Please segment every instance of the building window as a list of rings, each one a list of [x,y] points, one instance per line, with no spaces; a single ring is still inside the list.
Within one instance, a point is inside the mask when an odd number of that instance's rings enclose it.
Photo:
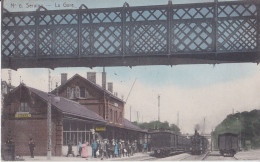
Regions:
[[[114,114],[114,122],[117,123],[118,121],[117,115],[117,111],[115,111]]]
[[[67,98],[70,98],[70,87],[67,87]]]
[[[84,143],[86,141],[90,143],[91,138],[91,134],[90,130],[89,125],[82,122],[76,122],[68,121],[64,121],[63,124],[63,145],[68,145],[68,141],[71,140],[73,145],[76,146],[77,146],[78,142]]]
[[[79,98],[80,96],[80,89],[77,85],[75,89],[76,90],[75,94],[76,98]]]
[[[29,106],[27,102],[21,102],[20,105],[20,110],[18,111],[23,112],[29,112],[30,110]]]
[[[110,121],[113,121],[113,113],[111,108],[110,111]]]
[[[119,118],[119,122],[122,123],[122,112],[120,112]]]
[[[70,90],[70,97],[68,98],[72,99],[75,98],[75,88],[73,86]]]
[[[87,98],[88,95],[87,90],[85,87],[80,87],[80,97],[83,98]]]

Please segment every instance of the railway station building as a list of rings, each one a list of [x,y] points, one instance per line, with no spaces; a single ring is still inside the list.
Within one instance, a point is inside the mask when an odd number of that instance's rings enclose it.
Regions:
[[[33,138],[36,144],[35,155],[38,156],[47,156],[47,135],[48,131],[47,124],[47,117],[48,99],[51,98],[52,114],[52,156],[62,156],[67,154],[67,148],[68,140],[73,141],[73,149],[76,154],[78,141],[84,142],[85,141],[91,143],[93,139],[100,139],[105,138],[110,139],[122,139],[126,141],[132,141],[137,140],[139,144],[144,141],[147,135],[147,132],[132,124],[131,122],[124,118],[124,101],[115,96],[112,92],[105,89],[86,78],[85,78],[77,74],[68,80],[62,80],[62,84],[49,94],[34,88],[32,88],[24,84],[21,84],[12,91],[5,97],[2,112],[2,145],[6,140],[9,135],[15,143],[15,154],[24,156],[30,154],[28,146],[29,139]],[[62,79],[66,79],[66,74],[62,74]],[[95,129],[95,134],[90,131]]]

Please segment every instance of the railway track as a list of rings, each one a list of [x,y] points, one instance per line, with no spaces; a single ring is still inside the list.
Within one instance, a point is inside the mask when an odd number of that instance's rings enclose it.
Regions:
[[[217,152],[207,152],[206,154],[200,155],[192,155],[187,153],[173,154],[169,155],[171,156],[166,157],[162,157],[158,158],[153,156],[148,155],[142,156],[132,157],[125,159],[114,159],[111,161],[125,161],[123,160],[132,161],[191,161],[189,160],[196,161],[208,161],[215,160],[213,161],[226,160],[232,161],[239,160],[235,157],[226,157],[222,156]]]

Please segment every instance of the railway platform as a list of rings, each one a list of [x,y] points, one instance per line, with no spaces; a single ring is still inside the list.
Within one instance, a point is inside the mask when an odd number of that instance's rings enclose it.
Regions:
[[[260,149],[256,149],[258,150],[254,150],[242,151],[235,154],[235,158],[237,158],[239,160],[260,160]]]
[[[51,157],[51,160],[47,160],[47,157],[45,156],[36,156],[33,158],[32,158],[29,156],[23,156],[16,160],[21,161],[87,161],[102,161],[101,158],[94,158],[90,157],[86,158],[76,157],[55,156]],[[149,157],[149,153],[135,153],[134,155],[129,157],[115,158],[110,158],[108,159],[104,158],[103,161],[120,161],[136,159],[140,159],[144,158]]]

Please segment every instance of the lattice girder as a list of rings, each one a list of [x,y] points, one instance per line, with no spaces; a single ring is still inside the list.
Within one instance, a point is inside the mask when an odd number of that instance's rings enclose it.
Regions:
[[[51,11],[46,10],[26,13],[13,13],[3,10],[2,21],[2,56],[15,57],[73,57],[118,56],[162,55],[195,54],[214,52],[246,52],[259,50],[260,38],[259,2],[255,1],[244,1],[240,2],[232,2],[206,3],[174,5],[171,4],[158,6],[132,7],[126,7],[103,9],[86,9]],[[217,10],[214,9],[217,5]]]

